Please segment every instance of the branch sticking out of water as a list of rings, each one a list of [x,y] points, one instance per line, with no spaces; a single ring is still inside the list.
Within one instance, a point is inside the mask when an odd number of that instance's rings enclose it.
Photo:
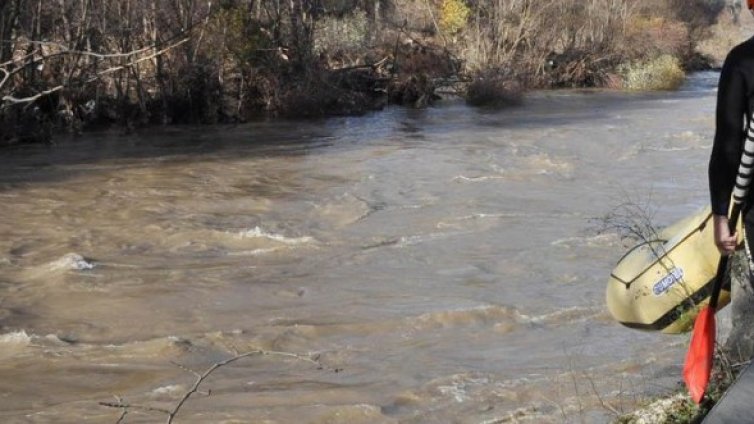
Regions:
[[[244,358],[252,356],[272,356],[287,357],[312,363],[317,366],[317,369],[321,370],[326,368],[321,362],[318,354],[314,355],[304,355],[290,352],[272,351],[260,350],[262,349],[245,352],[213,364],[203,372],[196,372],[180,364],[175,364],[180,368],[195,375],[196,379],[190,389],[183,394],[177,404],[171,410],[141,405],[135,405],[124,401],[121,397],[115,396],[116,402],[100,402],[99,405],[112,408],[120,408],[122,412],[117,421],[116,424],[124,423],[125,418],[130,410],[138,410],[150,412],[158,412],[167,415],[166,424],[172,424],[175,417],[183,406],[193,394],[198,393],[200,385],[215,371],[219,368]],[[328,369],[334,372],[341,372],[339,368]],[[208,390],[207,395],[212,394]]]
[[[604,216],[592,220],[597,223],[596,233],[601,234],[612,232],[617,234],[622,241],[629,241],[636,246],[647,245],[655,258],[659,259],[666,254],[662,245],[667,240],[662,240],[659,234],[658,228],[654,223],[655,208],[651,206],[651,201],[640,202],[631,199],[629,195],[624,195],[625,201],[620,203]],[[663,262],[664,267],[668,265]]]
[[[120,424],[124,422],[126,416],[129,412],[129,409],[139,410],[143,411],[152,412],[158,412],[170,415],[171,411],[164,409],[140,405],[133,405],[126,402],[119,396],[115,396],[116,402],[100,402],[99,404],[103,406],[122,409],[122,412],[117,421],[116,424]]]
[[[622,240],[627,240],[644,242],[648,242],[658,238],[658,232],[653,222],[654,216],[654,212],[648,203],[641,203],[628,199],[615,207],[603,217],[594,219],[599,224],[597,230],[600,235],[609,232],[616,232]]]

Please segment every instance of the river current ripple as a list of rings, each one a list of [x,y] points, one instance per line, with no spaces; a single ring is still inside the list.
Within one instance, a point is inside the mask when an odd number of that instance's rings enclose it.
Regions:
[[[116,423],[124,410],[100,405],[104,402],[130,404],[125,422],[164,421],[165,414],[142,407],[170,410],[195,383],[197,373],[238,354],[259,350],[299,354],[246,357],[214,370],[179,411],[177,423],[391,423],[606,422],[652,395],[677,386],[688,337],[645,333],[621,327],[607,313],[603,296],[608,274],[627,246],[615,232],[598,233],[598,219],[628,201],[647,206],[656,225],[664,225],[692,213],[707,202],[706,167],[712,138],[716,74],[695,74],[680,92],[633,94],[598,91],[567,91],[532,93],[521,108],[498,111],[477,110],[450,99],[426,111],[392,108],[365,116],[311,121],[276,121],[207,128],[179,127],[143,131],[135,135],[96,133],[46,146],[19,146],[0,151],[0,421],[7,423]]]

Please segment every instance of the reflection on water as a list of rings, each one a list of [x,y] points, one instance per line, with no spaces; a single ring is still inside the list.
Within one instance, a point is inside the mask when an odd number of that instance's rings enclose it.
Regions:
[[[22,146],[4,151],[0,159],[0,358],[0,416],[4,422],[116,422],[122,411],[97,405],[118,398],[132,404],[169,410],[192,386],[196,372],[237,354],[260,349],[316,356],[324,367],[290,357],[252,356],[217,369],[201,386],[212,393],[192,397],[179,414],[181,422],[437,422],[600,422],[678,381],[686,338],[638,332],[619,327],[606,312],[603,296],[607,275],[625,248],[614,234],[596,235],[591,220],[629,198],[656,204],[658,224],[669,223],[706,203],[706,163],[713,127],[714,92],[710,91],[707,74],[687,90],[670,94],[549,92],[532,94],[522,108],[497,112],[473,110],[453,100],[429,110],[391,109],[365,117],[299,122],[263,122],[231,127],[157,129],[133,137],[104,132],[47,146]],[[165,418],[158,412],[132,408],[125,422],[151,422]]]

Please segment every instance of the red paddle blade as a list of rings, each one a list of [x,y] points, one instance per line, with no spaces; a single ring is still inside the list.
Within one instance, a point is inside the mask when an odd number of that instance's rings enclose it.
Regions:
[[[683,371],[683,377],[692,399],[699,405],[703,397],[710,378],[711,373],[716,332],[715,319],[715,311],[706,305],[696,318],[690,345],[686,358]]]

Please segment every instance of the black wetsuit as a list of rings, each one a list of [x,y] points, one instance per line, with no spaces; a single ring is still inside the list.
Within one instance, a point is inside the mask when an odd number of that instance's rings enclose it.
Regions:
[[[726,59],[721,72],[718,88],[715,137],[709,164],[709,184],[712,212],[719,215],[727,215],[743,148],[746,123],[754,105],[754,37],[731,50]],[[743,210],[748,243],[751,247],[754,240],[754,215],[753,211],[754,187],[751,188],[745,200]]]

